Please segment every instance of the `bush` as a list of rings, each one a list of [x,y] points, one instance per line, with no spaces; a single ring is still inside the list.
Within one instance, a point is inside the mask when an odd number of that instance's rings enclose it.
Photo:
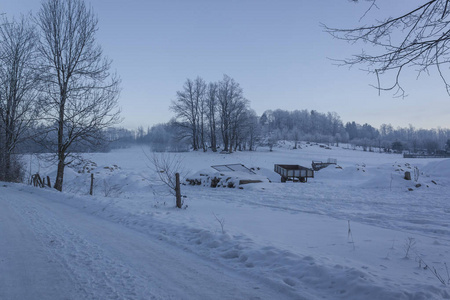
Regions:
[[[25,173],[23,164],[17,156],[10,156],[9,168],[7,165],[8,165],[7,160],[4,155],[0,155],[0,170],[1,168],[0,177],[0,181],[13,182],[14,182],[18,183],[23,182]]]
[[[397,141],[393,142],[391,147],[392,149],[393,150],[398,153],[402,152],[404,148],[403,149],[403,144],[401,142]]]

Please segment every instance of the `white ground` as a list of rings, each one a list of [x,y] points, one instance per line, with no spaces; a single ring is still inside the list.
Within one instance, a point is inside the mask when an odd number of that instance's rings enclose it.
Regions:
[[[22,185],[4,184],[0,187],[0,299],[450,299],[450,280],[447,266],[450,262],[450,159],[404,159],[399,155],[373,153],[334,147],[330,150],[306,144],[295,150],[287,143],[270,152],[262,147],[258,151],[227,154],[191,152],[178,155],[190,177],[215,171],[209,166],[230,163],[241,163],[256,170],[258,178],[269,178],[262,183],[243,185],[243,189],[199,186],[182,186],[184,204],[181,210],[174,208],[174,199],[156,179],[145,154],[148,149],[134,148],[86,156],[95,163],[66,170],[64,193]],[[329,167],[318,172],[306,183],[281,183],[278,175],[272,171],[274,163],[310,166],[312,160],[323,160],[336,157],[341,168]],[[54,178],[54,168],[32,156],[31,169]],[[407,181],[402,178],[405,171],[413,171],[416,165],[421,173],[418,180]],[[94,196],[88,196],[90,172],[95,174]],[[409,242],[411,247],[406,258],[406,246]]]

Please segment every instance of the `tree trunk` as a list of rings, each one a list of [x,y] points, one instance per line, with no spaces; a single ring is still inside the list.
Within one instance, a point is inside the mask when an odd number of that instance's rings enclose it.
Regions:
[[[54,188],[59,191],[62,191],[63,182],[64,170],[65,165],[63,160],[60,159],[58,163],[57,174],[55,182]]]
[[[177,208],[182,208],[181,198],[180,183],[180,178],[179,173],[177,173],[175,174],[176,178],[176,184],[175,188],[176,198],[176,204]]]
[[[192,131],[193,136],[192,139],[193,145],[193,149],[194,151],[198,150],[197,137],[197,132],[196,128],[193,128]],[[196,125],[197,124],[192,125],[195,127]]]
[[[14,140],[13,134],[15,129],[13,128],[15,127],[10,124],[10,118],[9,114],[11,114],[11,112],[7,115],[5,129],[5,137],[3,146],[4,155],[3,158],[4,159],[2,168],[4,168],[4,180],[9,182],[14,180],[14,175],[12,174],[11,165],[12,165],[11,160],[11,155],[12,151],[15,147],[13,140]]]
[[[10,153],[7,151],[5,151],[4,156],[4,166],[3,166],[5,169],[5,180],[8,182],[12,180],[13,178],[12,174],[11,173],[11,153]]]
[[[94,179],[94,175],[95,174],[91,173],[90,189],[90,195],[93,195],[93,191]]]
[[[56,176],[54,188],[59,191],[62,191],[64,173],[65,163],[65,151],[63,143],[64,133],[64,128],[65,114],[64,116],[66,98],[65,95],[65,89],[61,95],[59,107],[59,114],[57,138],[58,140],[58,147],[57,151],[58,161],[57,176]]]
[[[201,144],[203,151],[206,152],[207,150],[205,138],[205,130],[204,117],[204,113],[202,108],[201,115],[200,130],[200,134]]]
[[[228,145],[228,152],[231,153],[233,152],[233,142],[234,144],[233,137],[231,129],[230,131],[229,129]]]
[[[211,148],[213,152],[217,152],[217,147],[216,138],[215,134],[216,136],[216,132],[214,131],[213,130],[211,134],[214,136],[211,138]]]
[[[213,152],[215,152],[217,151],[216,138],[215,121],[214,116],[211,117],[210,126],[211,144],[211,148]]]

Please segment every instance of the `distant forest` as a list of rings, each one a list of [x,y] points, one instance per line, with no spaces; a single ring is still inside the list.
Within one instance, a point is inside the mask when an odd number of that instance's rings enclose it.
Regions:
[[[248,114],[249,118],[243,124],[238,126],[239,138],[227,152],[234,151],[254,150],[261,145],[271,147],[281,140],[318,142],[330,145],[348,144],[352,147],[360,147],[364,150],[369,151],[398,152],[407,151],[414,153],[427,153],[432,154],[450,150],[450,130],[441,128],[435,129],[416,129],[411,124],[408,128],[395,127],[389,124],[383,124],[378,129],[366,123],[361,125],[355,122],[348,122],[344,124],[337,113],[321,113],[316,111],[300,110],[289,111],[277,109],[265,111],[260,117],[253,114]],[[148,145],[155,151],[188,151],[193,149],[193,138],[185,124],[180,124],[179,120],[173,118],[169,122],[145,128],[141,126],[136,130],[114,127],[104,130],[103,134],[107,143],[100,140],[96,146],[83,144],[73,145],[77,152],[92,152],[97,151],[104,152],[117,148],[125,148],[135,144]],[[21,152],[39,152],[48,150],[30,140],[20,145]],[[219,129],[216,133],[216,151],[224,151],[223,141]],[[207,128],[204,133],[206,140],[210,140],[211,131]],[[212,151],[210,144],[206,142],[205,151]],[[202,147],[198,150],[204,151]]]
[[[400,153],[404,151],[432,154],[450,150],[450,129],[416,129],[411,125],[406,128],[395,128],[389,124],[383,124],[379,128],[375,128],[369,124],[359,124],[353,121],[344,124],[339,115],[334,112],[321,113],[314,110],[300,110],[288,111],[279,109],[266,111],[259,117],[250,106],[250,102],[244,97],[242,88],[236,81],[225,74],[221,81],[206,83],[200,76],[193,80],[187,79],[181,90],[177,92],[176,100],[172,101],[171,109],[174,113],[172,120],[164,124],[159,124],[145,130],[141,127],[134,133],[130,134],[136,143],[151,145],[155,151],[181,151],[190,149],[208,151],[224,151],[228,152],[248,150],[253,151],[259,146],[267,146],[272,147],[278,140],[290,140],[295,142],[302,141],[317,142],[338,145],[343,142],[367,151],[373,151],[374,147],[379,151]]]
[[[260,117],[253,112],[245,114],[246,118],[241,120],[236,129],[238,138],[233,142],[233,146],[228,148],[226,152],[241,151],[252,151],[261,146],[271,147],[281,140],[318,142],[330,145],[348,144],[352,147],[360,147],[366,151],[378,151],[399,153],[403,152],[435,154],[444,151],[450,151],[450,129],[416,129],[411,124],[408,128],[395,127],[389,124],[382,124],[379,129],[367,124],[359,124],[353,121],[344,124],[336,112],[321,113],[314,110],[299,110],[289,111],[278,109],[265,111]],[[125,148],[135,144],[148,145],[155,151],[188,151],[194,149],[192,134],[187,125],[173,117],[169,122],[152,126],[145,129],[141,126],[136,130],[115,127],[109,128],[103,131],[106,143],[102,140],[95,146],[80,143],[74,146],[74,151],[81,152],[105,152],[117,148]],[[196,148],[201,151],[224,151],[224,144],[220,130],[220,121],[215,135],[216,143],[216,149],[211,149],[211,131],[208,125],[204,132],[205,147]],[[21,152],[39,152],[48,150],[30,140],[20,145]]]
[[[360,147],[365,151],[374,151],[375,147],[378,151],[399,153],[406,151],[413,153],[425,153],[432,154],[450,150],[450,129],[416,129],[411,124],[408,128],[395,127],[389,124],[383,124],[378,129],[368,124],[359,124],[353,121],[344,124],[337,113],[321,113],[316,111],[300,110],[289,111],[277,109],[265,111],[261,116],[257,116],[249,127],[248,123],[242,126],[242,135],[239,140],[230,151],[255,150],[258,146],[266,146],[271,147],[281,140],[318,142],[337,146],[341,143],[350,144],[353,148]],[[122,134],[126,134],[126,136],[117,135],[118,141],[123,139],[140,144],[150,144],[155,151],[185,151],[192,148],[192,138],[175,118],[167,123],[155,125],[146,129],[140,126],[136,132],[121,129]],[[219,150],[223,149],[223,144],[219,134],[217,138]],[[119,142],[120,146],[125,144]],[[208,130],[207,135],[211,134]],[[211,150],[208,145],[207,149]]]
[[[250,102],[244,98],[242,89],[236,81],[225,74],[222,81],[207,83],[200,77],[187,80],[170,107],[174,114],[169,122],[146,128],[141,126],[136,130],[114,127],[103,130],[104,139],[99,139],[96,145],[81,143],[73,145],[73,151],[82,152],[107,151],[116,148],[123,148],[134,144],[149,145],[155,151],[187,151],[191,150],[232,152],[237,151],[254,151],[260,146],[273,147],[279,140],[289,140],[294,142],[305,141],[323,143],[330,145],[348,144],[354,148],[359,147],[366,151],[376,151],[400,153],[406,151],[411,153],[436,154],[450,151],[450,129],[416,129],[411,125],[405,128],[384,124],[377,128],[369,124],[359,124],[353,121],[344,123],[336,112],[321,113],[315,110],[267,110],[259,117],[250,106]],[[29,141],[21,145],[22,152],[28,151],[37,152],[43,151],[40,145]]]

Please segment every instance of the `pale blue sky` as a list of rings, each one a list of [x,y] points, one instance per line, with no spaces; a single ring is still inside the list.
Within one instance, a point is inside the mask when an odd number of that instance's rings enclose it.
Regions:
[[[93,0],[89,2],[99,18],[98,40],[107,56],[113,60],[113,67],[122,78],[122,90],[120,101],[124,119],[123,126],[132,129],[140,125],[145,127],[167,121],[173,116],[168,107],[187,78],[203,77],[206,81],[219,81],[224,74],[231,76],[242,86],[246,98],[250,100],[251,106],[259,115],[268,109],[314,109],[321,112],[336,111],[344,121],[367,122],[377,127],[383,123],[406,127],[409,123],[422,128],[450,127],[450,99],[437,75],[422,76],[418,82],[414,71],[404,75],[404,85],[409,95],[406,99],[395,99],[389,91],[379,96],[377,91],[368,85],[376,83],[376,78],[359,70],[336,66],[327,58],[344,58],[356,53],[362,49],[333,39],[321,30],[320,23],[340,27],[362,24],[367,20],[358,21],[367,7],[367,3],[355,4],[345,0],[320,0],[312,1],[290,0],[145,0]],[[0,11],[11,16],[38,10],[41,1],[31,0],[1,0]],[[423,1],[417,0],[379,0],[380,13],[394,12]]]

